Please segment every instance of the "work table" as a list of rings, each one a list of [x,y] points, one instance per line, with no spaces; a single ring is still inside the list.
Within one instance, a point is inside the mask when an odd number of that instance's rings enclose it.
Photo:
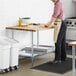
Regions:
[[[48,46],[50,47],[47,46],[45,50],[43,45],[43,49],[42,47],[41,49],[42,46],[40,45],[39,44],[39,31],[43,31],[53,29],[55,28],[53,26],[45,27],[45,25],[44,24],[34,25],[30,24],[32,25],[22,25],[20,28],[17,24],[17,26],[7,26],[6,29],[9,30],[13,30],[12,33],[12,39],[14,39],[14,32],[13,34],[14,30],[25,31],[30,31],[31,33],[31,44],[32,42],[31,47],[27,47],[27,50],[26,48],[22,49],[26,51],[25,54],[22,55],[32,57],[32,67],[34,64],[34,56],[37,56],[45,54],[50,52],[52,52],[47,50],[52,50],[54,47],[55,46]],[[37,45],[35,45],[34,44],[33,32],[37,32]],[[31,51],[29,51],[30,48]],[[34,47],[36,46],[36,48]],[[52,49],[50,49],[50,48],[51,48]],[[37,50],[37,51],[36,52],[36,50]],[[39,52],[39,50],[40,50],[40,51]],[[43,50],[43,51],[42,52],[42,50]]]
[[[18,26],[10,26],[6,27],[6,29],[17,30],[31,31],[36,32],[36,31],[47,30],[55,27],[45,27],[44,24],[39,24],[41,25],[24,25],[20,27]]]

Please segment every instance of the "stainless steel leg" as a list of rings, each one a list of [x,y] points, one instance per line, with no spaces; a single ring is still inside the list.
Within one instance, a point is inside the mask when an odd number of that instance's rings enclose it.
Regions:
[[[14,31],[12,29],[12,39],[14,39]]]
[[[32,67],[34,64],[34,53],[33,42],[33,30],[32,32]]]
[[[37,31],[37,48],[39,44],[39,31]]]
[[[8,30],[6,30],[5,35],[7,38],[8,36]]]
[[[8,36],[8,30],[6,30],[6,38],[7,36],[9,38],[14,40],[14,32],[15,31],[11,30],[12,35],[11,38],[9,37]]]
[[[72,76],[75,76],[75,46],[72,46],[72,56],[73,54],[72,63]]]
[[[12,30],[12,37],[11,37],[15,42],[19,43],[19,41],[14,38],[14,30]]]

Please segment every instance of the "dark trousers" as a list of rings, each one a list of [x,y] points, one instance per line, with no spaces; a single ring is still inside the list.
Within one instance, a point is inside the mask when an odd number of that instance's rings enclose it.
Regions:
[[[63,20],[61,26],[58,36],[57,41],[55,44],[55,60],[65,60],[66,58],[66,24]]]

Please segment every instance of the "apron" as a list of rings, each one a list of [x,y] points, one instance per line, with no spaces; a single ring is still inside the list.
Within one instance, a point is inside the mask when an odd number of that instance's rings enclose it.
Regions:
[[[58,36],[60,29],[62,21],[61,19],[57,19],[54,23],[55,28],[54,29],[54,41],[56,44]]]

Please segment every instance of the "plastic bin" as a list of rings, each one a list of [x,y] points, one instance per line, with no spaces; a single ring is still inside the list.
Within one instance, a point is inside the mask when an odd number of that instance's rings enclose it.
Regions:
[[[9,71],[9,63],[10,51],[10,46],[6,41],[2,40],[0,40],[0,73],[4,73]]]
[[[18,46],[18,44],[14,44],[11,46],[10,55],[10,70],[16,70],[18,68],[19,56],[19,50],[17,46]]]
[[[18,45],[17,41],[14,40],[10,38],[6,37],[0,37],[0,40],[3,42],[4,41],[8,42],[6,43],[10,45],[9,56],[9,68],[10,72],[12,70],[14,70],[18,68],[18,60],[19,52],[18,54],[19,49],[18,51]],[[8,55],[7,54],[7,56],[8,56]],[[6,56],[5,55],[5,57],[6,57]]]

